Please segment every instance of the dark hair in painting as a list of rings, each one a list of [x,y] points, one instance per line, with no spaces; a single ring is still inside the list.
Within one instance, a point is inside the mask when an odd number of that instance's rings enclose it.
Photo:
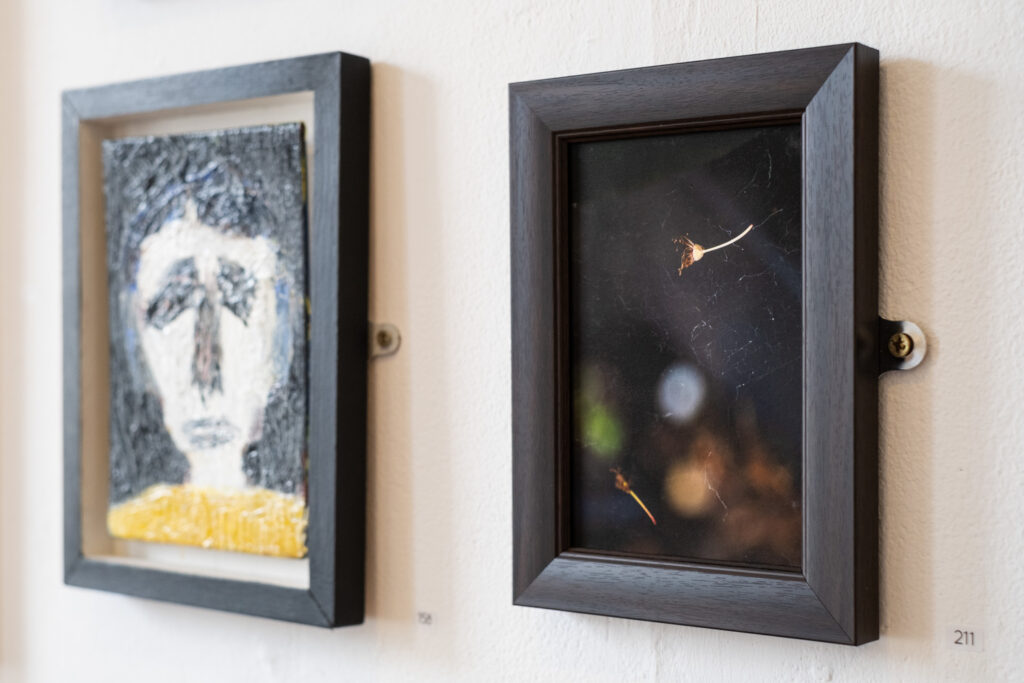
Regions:
[[[107,253],[111,367],[110,454],[110,502],[120,502],[157,483],[183,483],[190,466],[164,426],[162,401],[143,354],[133,308],[142,242],[194,206],[199,221],[228,234],[251,238],[264,237],[274,245],[281,277],[277,299],[280,324],[287,325],[292,352],[266,402],[260,437],[247,445],[239,460],[249,484],[291,493],[304,491],[307,387],[306,250],[303,125],[289,124],[206,133],[103,141],[103,152],[107,231]]]

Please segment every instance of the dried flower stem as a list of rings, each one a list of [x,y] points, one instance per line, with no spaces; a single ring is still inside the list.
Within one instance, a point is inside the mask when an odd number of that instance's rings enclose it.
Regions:
[[[652,524],[656,525],[657,523],[651,512],[638,496],[631,488],[627,480],[621,472],[620,468],[613,468],[609,470],[616,476],[615,484],[616,488],[630,495],[639,505],[651,520]]]
[[[713,247],[703,249],[703,253],[705,254],[730,245],[738,241],[748,233],[755,227],[754,224],[750,224],[743,232],[731,239],[723,243]]]
[[[729,240],[713,247],[705,248],[686,237],[673,239],[673,243],[683,245],[680,267],[677,274],[682,275],[683,270],[702,258],[707,253],[730,245],[736,242],[742,238],[754,228],[754,224],[750,224],[743,232]]]

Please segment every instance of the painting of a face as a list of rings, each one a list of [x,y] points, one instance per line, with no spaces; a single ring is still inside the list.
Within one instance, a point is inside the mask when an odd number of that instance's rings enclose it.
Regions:
[[[287,366],[290,336],[277,334],[277,259],[271,242],[265,238],[226,234],[199,221],[191,204],[186,215],[169,222],[142,242],[137,275],[136,323],[145,360],[161,395],[165,426],[178,449],[190,460],[190,482],[240,488],[245,484],[240,455],[245,445],[259,438],[269,391],[278,380],[278,369]]]
[[[305,486],[307,361],[305,174],[304,133],[299,123],[206,133],[104,141],[104,156],[111,349],[110,398],[110,501],[108,528],[115,537],[289,556],[305,554]]]

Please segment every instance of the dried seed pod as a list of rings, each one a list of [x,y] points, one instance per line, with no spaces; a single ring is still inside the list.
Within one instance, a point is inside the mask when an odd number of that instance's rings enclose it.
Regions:
[[[702,258],[705,250],[701,245],[695,243],[685,237],[673,240],[674,243],[683,245],[681,256],[681,263],[677,273],[681,275],[683,270]]]

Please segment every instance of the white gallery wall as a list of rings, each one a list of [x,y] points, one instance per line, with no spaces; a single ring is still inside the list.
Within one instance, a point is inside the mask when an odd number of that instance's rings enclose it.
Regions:
[[[800,0],[584,1],[566,2],[249,0],[1,0],[0,5],[0,681],[537,681],[1024,681],[1024,112],[1024,4],[1018,0]],[[881,52],[881,314],[918,321],[929,335],[929,356],[921,369],[881,381],[881,640],[858,648],[511,607],[510,331],[507,82],[834,43],[855,39]],[[63,89],[332,50],[350,51],[373,59],[371,314],[401,326],[405,342],[398,356],[372,363],[370,379],[367,621],[363,626],[330,631],[62,586],[60,93]],[[979,633],[981,651],[959,652],[951,640],[957,626]],[[432,625],[418,623],[418,612],[431,613]]]

